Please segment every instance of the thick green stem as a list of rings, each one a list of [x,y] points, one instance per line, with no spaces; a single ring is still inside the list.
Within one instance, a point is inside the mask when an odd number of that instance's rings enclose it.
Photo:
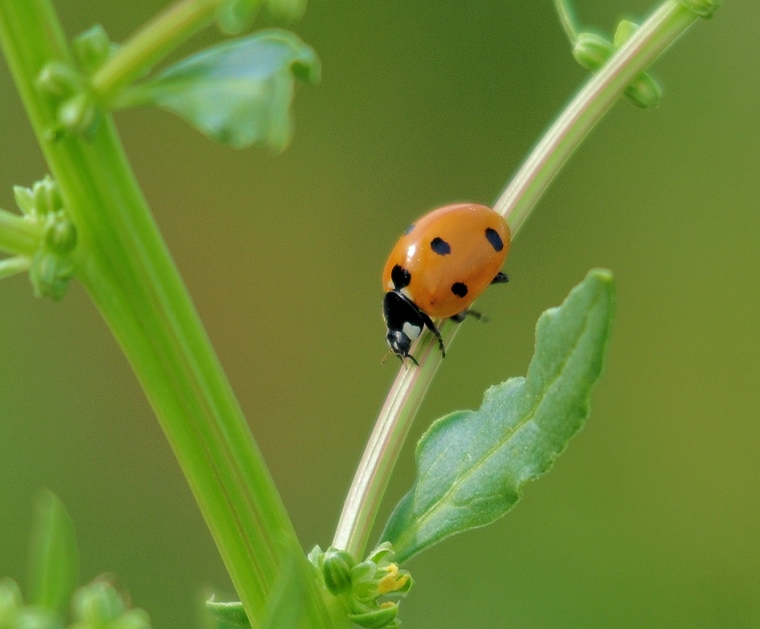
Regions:
[[[47,130],[55,125],[54,104],[35,89],[35,77],[48,61],[69,59],[68,49],[49,0],[0,0],[0,41],[52,174],[59,183],[64,203],[78,229],[77,273],[127,356],[163,428],[212,533],[254,628],[266,614],[268,601],[279,576],[295,561],[298,568],[294,588],[300,588],[313,627],[332,627],[291,524],[235,398],[132,173],[113,124],[107,115],[92,138],[66,136],[54,142]]]
[[[0,251],[12,254],[17,254],[31,257],[38,249],[43,232],[42,228],[39,224],[33,223],[16,214],[0,209]]]
[[[588,82],[549,129],[519,170],[494,206],[508,221],[513,235],[518,233],[541,196],[572,153],[582,142],[594,126],[617,101],[630,83],[642,72],[697,19],[697,15],[674,0],[667,0],[648,18],[634,34]],[[381,500],[397,458],[415,415],[442,360],[431,334],[423,334],[413,352],[419,359],[420,367],[403,365],[382,409],[359,466],[345,503],[332,545],[347,550],[357,557],[364,553]],[[451,344],[458,327],[447,321],[440,328],[447,347]]]

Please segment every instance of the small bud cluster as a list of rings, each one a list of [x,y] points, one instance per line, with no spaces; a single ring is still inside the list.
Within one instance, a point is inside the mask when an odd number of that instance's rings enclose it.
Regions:
[[[100,579],[80,588],[74,593],[73,610],[73,621],[66,629],[150,629],[151,625],[147,615],[142,609],[128,609],[125,600],[108,581]],[[39,605],[25,605],[19,588],[13,580],[7,578],[0,580],[0,629],[63,629],[64,625],[63,621],[57,613]]]
[[[317,546],[309,553],[309,559],[318,571],[318,577],[330,593],[341,599],[346,606],[350,620],[357,625],[370,629],[394,629],[399,626],[398,612],[399,602],[391,599],[405,596],[413,584],[409,571],[400,569],[396,563],[392,562],[393,554],[392,546],[386,542],[372,551],[364,561],[357,563],[347,551],[331,548],[324,551]]]
[[[148,615],[144,610],[136,608],[128,608],[126,597],[117,590],[112,583],[105,579],[97,579],[90,584],[80,588],[75,592],[73,602],[73,611],[74,621],[67,629],[151,629],[151,624]]]
[[[706,19],[710,19],[721,3],[717,0],[679,0],[679,3],[699,16]]]
[[[71,255],[77,243],[77,232],[65,209],[57,184],[49,175],[29,188],[18,186],[14,187],[16,203],[26,219],[42,226],[44,235],[37,251],[32,259],[30,269],[30,277],[36,296],[47,296],[57,300],[63,297],[69,281],[73,275],[75,266]]]
[[[598,70],[611,57],[613,53],[627,41],[639,26],[627,20],[622,20],[618,25],[612,43],[599,34],[588,32],[580,33],[574,43],[573,56],[580,65],[592,72]],[[659,104],[662,94],[661,88],[653,78],[647,73],[643,71],[626,89],[625,94],[631,103],[642,108],[650,108],[655,107]]]
[[[37,78],[37,87],[55,99],[57,103],[56,115],[58,128],[51,130],[51,136],[55,138],[66,132],[90,135],[96,130],[100,120],[100,116],[95,97],[90,89],[89,78],[111,55],[114,48],[102,26],[97,25],[83,33],[74,40],[72,47],[78,66],[60,61],[51,61],[43,67]]]

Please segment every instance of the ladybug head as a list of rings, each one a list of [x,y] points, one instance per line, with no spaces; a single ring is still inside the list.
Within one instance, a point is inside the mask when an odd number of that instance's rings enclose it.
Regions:
[[[412,341],[407,334],[400,330],[388,330],[386,337],[387,342],[392,352],[399,357],[402,361],[406,358],[410,358],[415,364],[418,364],[415,358],[409,352],[411,347]]]
[[[386,340],[392,352],[402,360],[409,358],[417,365],[417,361],[409,352],[413,341],[418,338],[426,324],[427,318],[411,300],[397,290],[386,292],[383,304],[383,314],[387,328]]]

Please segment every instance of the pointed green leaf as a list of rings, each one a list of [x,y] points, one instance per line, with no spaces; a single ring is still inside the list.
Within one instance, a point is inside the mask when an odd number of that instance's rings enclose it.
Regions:
[[[225,602],[221,601],[217,601],[213,599],[206,601],[206,607],[213,618],[222,626],[247,627],[251,626],[244,608],[242,602],[238,601]]]
[[[195,54],[170,67],[148,82],[131,87],[119,101],[118,106],[155,105],[174,112],[199,130],[221,143],[240,148],[255,145],[267,145],[279,151],[285,148],[292,135],[290,107],[293,95],[295,78],[315,83],[319,77],[319,62],[314,51],[293,34],[286,31],[271,29],[252,36],[223,43]]]
[[[545,311],[537,322],[535,353],[525,378],[514,378],[488,389],[480,410],[455,412],[436,421],[421,439],[416,454],[418,473],[414,486],[395,509],[381,538],[393,543],[397,561],[401,562],[453,534],[491,523],[511,508],[521,495],[524,484],[547,471],[575,433],[583,426],[589,411],[589,393],[601,372],[614,307],[614,286],[611,272],[604,270],[592,270],[581,284],[574,288],[561,306]]]
[[[32,537],[29,572],[30,594],[30,601],[52,611],[63,611],[68,605],[78,579],[78,556],[76,538],[73,524],[61,501],[51,491],[45,491],[39,497],[36,504],[36,517]]]

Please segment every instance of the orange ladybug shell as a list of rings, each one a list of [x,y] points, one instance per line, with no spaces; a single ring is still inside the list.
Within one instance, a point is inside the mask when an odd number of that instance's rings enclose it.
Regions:
[[[391,252],[383,273],[383,287],[386,292],[396,290],[404,294],[427,315],[438,318],[452,317],[466,310],[498,274],[506,258],[510,243],[510,230],[503,217],[488,207],[475,204],[457,204],[443,207],[424,215],[407,230]],[[405,277],[402,287],[393,281],[400,275]]]

